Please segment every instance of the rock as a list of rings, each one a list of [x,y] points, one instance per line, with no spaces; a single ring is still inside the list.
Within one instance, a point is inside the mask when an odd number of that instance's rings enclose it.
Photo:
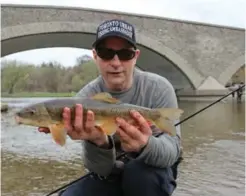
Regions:
[[[9,108],[7,103],[1,103],[1,112],[7,112]]]

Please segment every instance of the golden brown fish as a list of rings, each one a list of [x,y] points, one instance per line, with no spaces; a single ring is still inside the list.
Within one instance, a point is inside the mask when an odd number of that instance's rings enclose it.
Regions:
[[[114,98],[108,93],[99,93],[91,97],[76,97],[70,98],[54,99],[38,103],[32,104],[23,108],[16,113],[16,119],[17,123],[27,125],[38,127],[47,127],[49,128],[53,138],[56,143],[62,146],[65,145],[67,132],[64,127],[62,114],[64,107],[69,107],[71,110],[71,118],[73,122],[75,114],[75,104],[83,104],[84,115],[83,119],[86,120],[86,114],[88,110],[94,111],[95,117],[95,122],[96,126],[100,127],[107,135],[112,135],[116,132],[117,126],[115,119],[117,117],[121,117],[127,120],[131,120],[132,118],[129,112],[133,109],[137,111],[147,120],[155,125],[160,129],[171,134],[175,133],[174,120],[179,119],[184,110],[176,108],[162,108],[152,109],[135,105],[123,103],[118,100]]]

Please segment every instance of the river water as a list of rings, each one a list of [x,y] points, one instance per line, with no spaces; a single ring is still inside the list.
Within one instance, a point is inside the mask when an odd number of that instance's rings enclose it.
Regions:
[[[245,102],[239,103],[228,98],[227,100],[219,103],[197,115],[181,125],[183,146],[184,150],[184,159],[179,168],[178,187],[175,191],[174,196],[186,196],[190,195],[201,196],[245,196]],[[81,144],[68,139],[68,145],[63,148],[56,145],[52,140],[50,135],[39,133],[36,128],[24,126],[17,126],[13,120],[13,113],[16,109],[25,105],[31,102],[36,102],[43,99],[1,99],[10,103],[10,106],[17,107],[11,109],[9,113],[2,114],[1,118],[2,166],[2,196],[16,195],[20,196],[43,195],[79,177],[84,174],[84,169],[82,164],[81,155]],[[179,106],[185,111],[183,118],[208,105],[211,102],[196,102],[180,101]]]

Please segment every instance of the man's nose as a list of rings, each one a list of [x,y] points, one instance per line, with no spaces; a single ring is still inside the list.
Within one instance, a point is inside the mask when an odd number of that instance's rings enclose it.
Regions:
[[[117,54],[116,54],[111,61],[111,65],[114,67],[117,67],[121,65],[121,63],[120,59],[119,59]]]

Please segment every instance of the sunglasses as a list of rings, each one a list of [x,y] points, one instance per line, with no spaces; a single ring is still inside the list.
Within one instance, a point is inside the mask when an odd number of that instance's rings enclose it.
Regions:
[[[96,49],[97,54],[100,58],[105,60],[109,60],[113,59],[116,54],[117,54],[117,55],[119,59],[124,61],[125,60],[130,60],[134,58],[136,53],[135,52],[137,51],[130,49],[125,49],[115,50],[103,47],[100,47]]]

